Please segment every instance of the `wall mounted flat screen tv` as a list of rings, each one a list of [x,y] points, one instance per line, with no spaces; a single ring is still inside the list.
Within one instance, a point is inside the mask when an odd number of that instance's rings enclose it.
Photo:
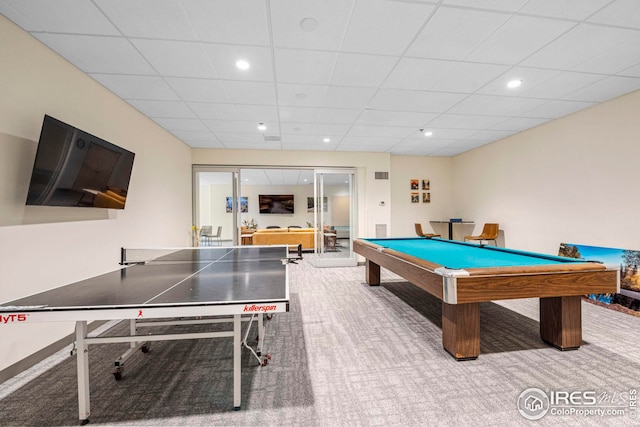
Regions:
[[[287,195],[259,195],[259,210],[260,214],[294,214],[294,194],[289,194]]]
[[[26,203],[30,205],[77,207],[88,207],[124,209],[135,154],[129,151],[47,115],[45,115],[39,140]]]

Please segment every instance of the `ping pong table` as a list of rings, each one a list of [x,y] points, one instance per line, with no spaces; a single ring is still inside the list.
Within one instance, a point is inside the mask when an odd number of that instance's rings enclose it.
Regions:
[[[241,352],[243,347],[247,348],[263,367],[270,356],[262,352],[265,331],[263,317],[289,311],[289,292],[288,263],[299,259],[289,257],[287,246],[243,246],[154,249],[122,249],[122,269],[22,298],[0,304],[0,316],[10,324],[58,321],[76,321],[74,350],[77,358],[78,408],[81,425],[89,422],[90,409],[88,348],[89,344],[130,343],[130,348],[113,363],[115,380],[121,379],[125,360],[139,349],[146,353],[150,341],[233,337],[233,403],[235,410],[241,407]],[[233,323],[232,329],[222,331],[151,334],[136,334],[139,327],[153,325],[199,324],[200,323]],[[126,320],[130,321],[129,336],[89,337],[87,323],[96,320]],[[247,344],[247,336],[254,320],[258,326],[258,344],[255,350]],[[242,339],[242,321],[249,323]]]

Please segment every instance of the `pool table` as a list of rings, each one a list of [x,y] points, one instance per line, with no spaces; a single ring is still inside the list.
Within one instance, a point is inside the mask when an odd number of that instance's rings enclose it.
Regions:
[[[618,266],[607,266],[602,263],[441,239],[416,238],[391,238],[355,239],[353,245],[354,251],[366,258],[366,282],[370,285],[380,285],[380,267],[384,267],[438,298],[442,301],[442,341],[444,349],[458,360],[476,359],[480,352],[480,316],[479,303],[497,300],[535,297],[540,299],[540,334],[543,341],[562,350],[578,349],[582,342],[581,296],[586,294],[619,292],[620,287]]]

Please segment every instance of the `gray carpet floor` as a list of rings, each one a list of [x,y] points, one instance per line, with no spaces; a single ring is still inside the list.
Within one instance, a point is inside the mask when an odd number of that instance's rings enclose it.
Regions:
[[[457,362],[441,348],[441,302],[387,271],[383,271],[384,285],[371,288],[364,283],[364,267],[314,269],[311,263],[313,255],[305,255],[305,261],[290,266],[291,312],[277,315],[268,322],[266,350],[273,358],[262,368],[244,351],[242,383],[243,408],[235,412],[232,407],[232,356],[230,339],[153,342],[149,353],[139,353],[128,361],[122,381],[115,381],[111,373],[113,361],[125,348],[123,344],[90,346],[91,408],[90,425],[297,426],[387,426],[604,425],[640,425],[640,421],[631,417],[628,400],[630,389],[640,390],[640,318],[583,302],[583,346],[577,351],[561,352],[544,344],[539,338],[536,299],[481,304],[481,354],[477,360]],[[66,349],[0,386],[0,425],[41,426],[78,425],[75,360]],[[547,415],[537,422],[525,420],[516,409],[519,393],[533,386],[546,391],[596,391],[599,406],[626,409],[622,416]],[[127,325],[120,323],[99,333],[107,335],[124,331]]]

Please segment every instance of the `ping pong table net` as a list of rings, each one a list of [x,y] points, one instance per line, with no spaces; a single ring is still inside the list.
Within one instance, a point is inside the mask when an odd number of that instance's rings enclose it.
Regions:
[[[121,248],[121,265],[160,263],[231,262],[248,262],[278,260],[285,262],[294,262],[302,259],[301,246],[297,247],[297,253],[293,256],[289,255],[289,250],[287,246],[272,245],[274,246],[251,246],[229,247],[202,247],[180,248]]]

